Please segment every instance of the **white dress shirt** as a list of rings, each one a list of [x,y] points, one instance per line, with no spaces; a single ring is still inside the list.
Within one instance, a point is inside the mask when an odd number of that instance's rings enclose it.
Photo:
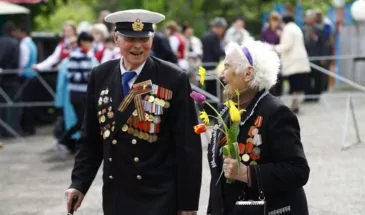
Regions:
[[[121,57],[120,64],[121,75],[122,75],[127,72],[136,72],[136,76],[129,81],[128,84],[131,89],[132,87],[132,86],[136,80],[138,76],[141,72],[145,64],[145,62],[139,66],[139,67],[135,69],[130,71],[125,69],[124,65],[123,64],[123,57]]]
[[[24,69],[29,61],[31,52],[28,45],[27,46],[27,41],[30,40],[30,37],[26,37],[22,39],[20,43],[20,53],[19,68]]]

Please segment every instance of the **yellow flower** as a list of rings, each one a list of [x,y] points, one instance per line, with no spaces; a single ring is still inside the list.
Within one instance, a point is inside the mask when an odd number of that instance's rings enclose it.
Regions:
[[[233,100],[227,100],[224,104],[228,107],[234,106],[237,105]]]
[[[235,105],[231,105],[233,106],[230,106],[229,111],[230,117],[232,122],[237,123],[239,123],[241,120],[241,113]]]
[[[200,112],[200,113],[199,117],[203,120],[204,124],[209,124],[209,118],[208,114],[204,111]]]
[[[200,66],[198,72],[198,73],[200,77],[200,84],[203,85],[204,85],[204,84],[206,77],[206,69]]]
[[[230,116],[232,122],[237,123],[239,123],[241,119],[241,111],[236,107],[236,103],[231,100],[229,100],[225,102],[225,105],[229,108],[229,112]]]

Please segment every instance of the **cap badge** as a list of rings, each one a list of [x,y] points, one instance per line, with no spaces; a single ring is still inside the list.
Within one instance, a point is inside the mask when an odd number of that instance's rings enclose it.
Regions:
[[[134,31],[142,31],[144,27],[144,24],[139,20],[141,19],[136,19],[136,20],[132,25],[133,32]]]

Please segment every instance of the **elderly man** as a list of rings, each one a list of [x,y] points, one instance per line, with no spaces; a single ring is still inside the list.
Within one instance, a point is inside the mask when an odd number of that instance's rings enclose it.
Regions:
[[[111,14],[106,17],[106,21],[116,24],[115,40],[123,55],[121,59],[107,62],[93,69],[89,79],[84,126],[80,143],[80,148],[75,159],[75,164],[72,174],[72,182],[70,188],[66,191],[68,211],[72,211],[79,207],[95,176],[102,161],[104,161],[103,174],[103,209],[105,215],[155,215],[196,214],[198,206],[201,183],[202,153],[200,138],[193,130],[193,126],[198,122],[193,102],[189,97],[191,89],[187,76],[176,66],[156,58],[149,56],[151,49],[153,37],[153,24],[164,20],[164,15],[144,10],[127,10]],[[72,203],[76,196],[78,200],[72,209]]]

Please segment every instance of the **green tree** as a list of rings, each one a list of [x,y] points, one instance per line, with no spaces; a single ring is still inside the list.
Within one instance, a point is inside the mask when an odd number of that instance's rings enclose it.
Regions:
[[[52,5],[42,5],[40,10],[44,12],[35,17],[35,21],[36,31],[40,31],[61,32],[63,23],[67,20],[73,20],[77,24],[83,21],[87,21],[91,23],[95,21],[95,13],[92,7],[84,2],[79,0],[75,0],[67,2],[60,0],[49,3]]]

